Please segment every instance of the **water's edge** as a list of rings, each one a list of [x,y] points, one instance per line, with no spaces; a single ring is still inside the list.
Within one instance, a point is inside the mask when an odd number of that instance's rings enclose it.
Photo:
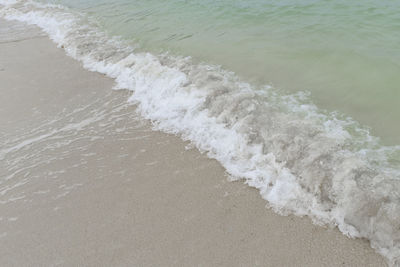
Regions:
[[[68,55],[81,62],[86,69],[106,74],[116,81],[115,89],[130,89],[133,93],[129,100],[138,104],[140,113],[155,124],[156,129],[179,135],[185,140],[189,140],[201,151],[207,152],[209,157],[217,159],[234,179],[243,178],[251,186],[259,189],[262,196],[276,212],[283,214],[309,215],[315,223],[336,225],[345,234],[352,237],[363,237],[371,240],[371,246],[395,265],[399,264],[400,250],[400,195],[400,178],[397,158],[400,152],[400,147],[384,147],[362,127],[352,120],[336,114],[327,114],[308,101],[306,94],[280,95],[271,87],[256,88],[240,79],[234,74],[218,67],[204,64],[194,64],[190,59],[144,53],[135,53],[133,48],[117,38],[111,38],[97,29],[95,23],[89,21],[87,17],[60,6],[39,4],[28,1],[1,1],[0,16],[10,20],[17,20],[36,25],[43,29],[59,47],[63,47]],[[5,157],[11,148],[0,149],[0,159]]]

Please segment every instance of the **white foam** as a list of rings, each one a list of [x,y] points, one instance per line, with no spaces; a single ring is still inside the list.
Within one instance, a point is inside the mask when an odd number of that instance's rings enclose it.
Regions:
[[[56,5],[45,5],[27,1],[0,0],[0,4],[6,5],[0,11],[0,16],[25,22],[39,26],[61,47],[65,48],[67,54],[82,62],[85,68],[105,74],[115,79],[116,83],[115,89],[130,89],[133,93],[129,100],[138,104],[138,109],[144,117],[153,121],[157,129],[170,133],[179,134],[184,140],[189,140],[200,150],[206,152],[209,157],[217,159],[232,177],[245,179],[248,184],[259,189],[262,196],[275,211],[284,214],[308,215],[317,223],[326,223],[338,226],[343,233],[353,237],[363,237],[369,239],[373,247],[393,264],[400,265],[400,180],[399,163],[400,147],[384,147],[363,128],[350,119],[339,118],[333,114],[327,114],[308,101],[306,94],[280,95],[271,87],[255,88],[241,80],[232,73],[215,66],[193,63],[190,59],[144,53],[135,53],[132,47],[97,30],[97,26],[88,22],[85,16]]]

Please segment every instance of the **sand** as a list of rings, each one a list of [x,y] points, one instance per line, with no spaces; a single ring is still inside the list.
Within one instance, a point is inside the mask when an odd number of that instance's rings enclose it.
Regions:
[[[58,48],[36,28],[0,19],[0,266],[250,266],[386,266],[385,261],[370,248],[367,241],[350,239],[344,236],[336,229],[313,225],[309,218],[277,215],[267,207],[257,190],[248,187],[241,182],[229,182],[223,168],[214,160],[192,148],[177,137],[152,130],[151,123],[140,118],[135,111],[135,106],[127,103],[128,91],[112,91],[113,81],[102,75],[84,70],[79,63],[66,56],[62,48]]]

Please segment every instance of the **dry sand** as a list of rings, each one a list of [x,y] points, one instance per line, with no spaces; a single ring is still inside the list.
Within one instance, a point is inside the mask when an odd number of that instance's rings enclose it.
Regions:
[[[223,169],[218,163],[195,150],[185,148],[188,144],[173,136],[151,130],[151,124],[136,116],[135,107],[126,103],[128,91],[112,91],[113,81],[99,74],[88,72],[34,28],[0,19],[0,266],[226,266],[385,266],[384,260],[371,249],[366,241],[349,239],[336,230],[313,225],[308,218],[288,217],[279,216],[265,207],[266,203],[259,195],[257,190],[249,188],[241,182],[228,182]]]

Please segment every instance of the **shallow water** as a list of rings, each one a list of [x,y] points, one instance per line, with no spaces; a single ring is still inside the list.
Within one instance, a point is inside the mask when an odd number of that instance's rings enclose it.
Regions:
[[[139,44],[143,50],[153,52],[168,51],[177,55],[192,56],[198,60],[221,65],[225,68],[236,72],[247,79],[262,83],[268,83],[289,92],[310,91],[313,101],[322,108],[332,111],[337,110],[351,116],[365,125],[370,127],[373,134],[381,137],[386,144],[400,144],[400,50],[400,3],[388,0],[324,1],[307,0],[263,1],[258,0],[242,1],[223,0],[217,1],[189,1],[175,0],[166,2],[158,0],[143,1],[139,0],[65,1],[54,1],[87,12],[94,16],[108,32]]]
[[[15,19],[39,26],[70,56],[81,62],[86,69],[99,72],[115,79],[115,89],[129,89],[133,93],[129,101],[136,104],[141,115],[152,121],[157,129],[178,135],[220,162],[234,179],[244,178],[247,184],[258,189],[263,197],[275,211],[284,214],[308,215],[317,223],[336,225],[346,235],[370,239],[371,246],[393,263],[400,264],[400,146],[386,146],[391,142],[397,145],[396,126],[397,106],[388,103],[398,101],[395,91],[396,78],[393,74],[398,68],[395,37],[385,42],[385,49],[377,49],[373,41],[361,47],[360,36],[370,37],[370,33],[345,34],[348,28],[323,21],[338,18],[352,24],[355,31],[363,28],[361,21],[348,16],[364,9],[365,3],[351,7],[326,2],[327,8],[318,7],[322,2],[300,5],[301,12],[286,2],[267,5],[257,1],[243,6],[223,1],[217,3],[174,1],[162,4],[157,1],[127,3],[115,2],[79,3],[69,2],[73,9],[58,5],[39,4],[29,1],[0,0],[0,15],[10,20]],[[381,6],[387,13],[384,21],[396,21],[395,6]],[[0,158],[8,158],[14,146],[7,147],[0,151]],[[380,92],[373,85],[379,78],[387,85]],[[311,95],[301,91],[307,84],[322,85],[310,89]],[[383,93],[388,100],[380,104],[377,92]],[[373,127],[372,132],[348,115]],[[304,16],[308,19],[306,24],[296,22]],[[371,111],[374,106],[382,106],[376,111]],[[370,109],[363,112],[362,106]],[[157,20],[160,26],[154,27]]]

